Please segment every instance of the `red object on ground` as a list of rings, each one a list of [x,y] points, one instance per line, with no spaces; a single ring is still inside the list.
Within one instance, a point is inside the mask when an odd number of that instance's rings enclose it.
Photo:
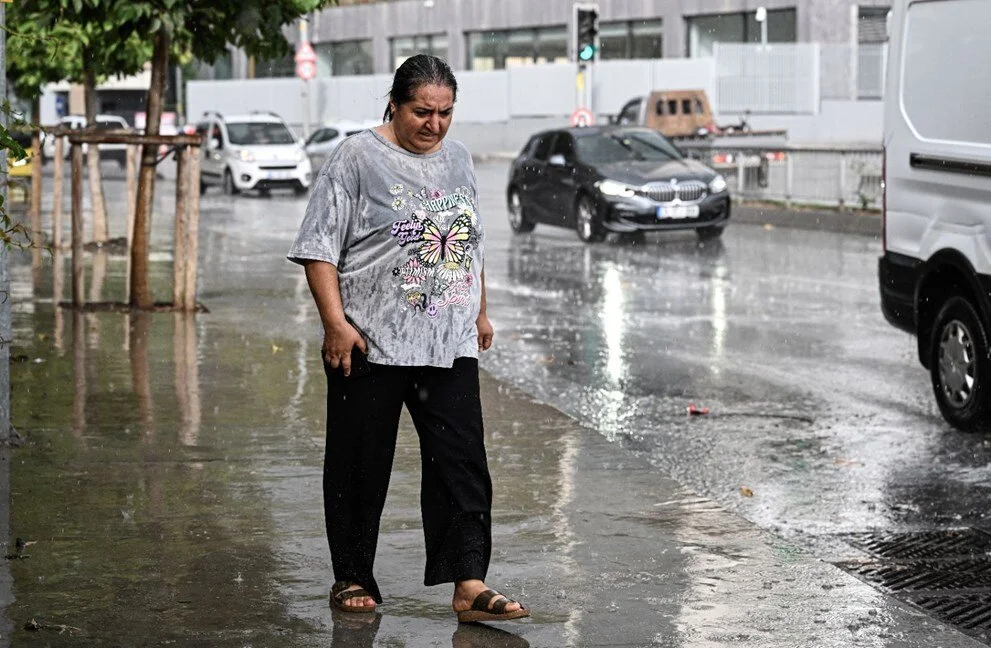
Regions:
[[[689,403],[687,410],[688,414],[692,416],[705,415],[709,414],[709,408],[705,407],[696,407],[694,403]]]

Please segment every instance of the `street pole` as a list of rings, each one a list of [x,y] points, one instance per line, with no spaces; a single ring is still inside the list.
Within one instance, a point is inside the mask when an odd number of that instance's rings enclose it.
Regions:
[[[302,119],[303,121],[302,128],[303,136],[305,140],[309,140],[310,130],[310,112],[309,89],[309,80],[305,78],[301,78]],[[301,17],[299,22],[300,44],[301,48],[305,44],[309,42],[308,33],[308,19],[305,17]]]
[[[10,346],[12,339],[10,284],[7,247],[0,244],[0,293],[3,297],[0,301],[0,542],[4,543],[5,553],[11,549],[10,535],[11,504],[10,489],[11,452],[10,405]],[[9,608],[14,599],[11,561],[2,559],[0,567],[0,648],[9,648],[14,627],[9,615]],[[5,4],[0,3],[0,72],[0,100],[6,101],[7,94],[6,79],[6,19]],[[0,184],[0,196],[5,207],[9,204],[7,200],[7,156],[4,152],[0,157],[0,173],[3,180]],[[0,120],[6,128],[8,122],[7,114],[2,114]],[[38,240],[32,240],[32,245],[38,246],[42,243]],[[53,305],[56,310],[60,307],[56,298]],[[41,164],[36,159],[33,164]]]
[[[176,65],[175,71],[176,75],[176,127],[180,128],[186,124],[184,101],[184,82],[182,70],[180,65]]]

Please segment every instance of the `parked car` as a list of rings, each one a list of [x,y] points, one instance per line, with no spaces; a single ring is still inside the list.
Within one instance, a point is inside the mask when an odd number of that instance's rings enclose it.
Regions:
[[[929,372],[934,398],[943,417],[959,430],[987,429],[991,422],[991,249],[987,243],[991,224],[991,139],[983,117],[991,90],[991,75],[974,73],[968,62],[982,60],[982,52],[991,54],[985,27],[991,23],[991,3],[957,0],[922,2],[895,1],[889,19],[889,42],[884,109],[882,205],[883,211],[883,253],[879,261],[879,283],[882,311],[889,323],[916,336],[918,359]]]
[[[668,137],[706,137],[720,131],[714,120],[706,92],[700,89],[674,90],[654,91],[647,96],[633,98],[626,103],[614,120],[616,124],[644,126],[657,130]]]
[[[305,149],[310,159],[312,168],[319,171],[330,154],[337,146],[341,142],[349,136],[376,126],[381,125],[381,121],[351,122],[346,120],[325,125],[315,130],[306,142]]]
[[[200,184],[201,194],[210,186],[220,186],[226,195],[233,195],[242,191],[256,190],[267,196],[272,189],[291,189],[298,195],[306,194],[312,182],[312,168],[302,142],[277,114],[266,112],[257,112],[245,115],[224,116],[216,112],[209,112],[197,123],[195,132],[203,136],[205,144],[202,149]]]
[[[730,218],[730,198],[724,177],[700,163],[685,158],[676,146],[655,130],[635,127],[606,126],[552,130],[533,135],[511,166],[507,190],[510,225],[516,233],[529,232],[539,223],[575,228],[580,239],[586,242],[602,241],[608,232],[625,233],[692,229],[703,239],[718,237]]]
[[[111,160],[117,162],[122,169],[126,166],[126,144],[101,144],[98,146],[101,160]],[[129,130],[130,126],[124,118],[116,115],[100,114],[95,117],[97,130]],[[80,130],[86,127],[86,118],[82,115],[68,115],[60,118],[59,125],[71,130]],[[42,160],[43,164],[55,157],[55,136],[42,136]],[[63,137],[63,154],[67,160],[72,152],[67,137]],[[83,144],[84,155],[87,151],[88,146]]]

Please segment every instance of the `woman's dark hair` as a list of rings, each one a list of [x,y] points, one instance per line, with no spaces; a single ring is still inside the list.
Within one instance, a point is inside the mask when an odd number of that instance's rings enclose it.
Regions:
[[[445,61],[435,56],[423,54],[418,54],[409,58],[396,70],[392,86],[389,93],[390,103],[387,104],[383,121],[390,121],[392,117],[391,103],[398,106],[412,100],[414,95],[419,88],[426,85],[437,85],[444,86],[450,89],[455,100],[457,95],[457,82],[451,69]]]

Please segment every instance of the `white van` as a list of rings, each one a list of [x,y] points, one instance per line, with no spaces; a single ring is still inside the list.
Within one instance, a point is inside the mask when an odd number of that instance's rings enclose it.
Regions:
[[[917,335],[919,360],[930,372],[935,398],[944,417],[957,428],[969,430],[991,422],[991,359],[988,352],[991,329],[991,113],[991,75],[983,66],[991,57],[991,41],[986,33],[991,21],[991,0],[895,0],[889,18],[890,42],[886,84],[884,137],[885,155],[883,254],[879,266],[882,310],[889,323]]]

